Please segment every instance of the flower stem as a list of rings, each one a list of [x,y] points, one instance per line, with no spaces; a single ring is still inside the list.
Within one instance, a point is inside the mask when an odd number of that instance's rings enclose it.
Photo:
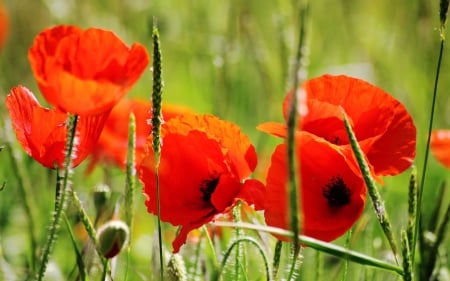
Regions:
[[[130,248],[133,230],[133,226],[134,202],[134,196],[136,185],[135,177],[136,173],[135,157],[136,137],[136,125],[135,116],[132,112],[129,117],[128,138],[128,143],[126,169],[125,196],[125,221],[129,227],[130,231],[130,239],[127,248],[127,256],[125,268],[124,280],[127,280],[128,276],[129,263],[130,259]]]
[[[373,204],[374,209],[378,220],[386,237],[393,252],[395,260],[396,260],[398,264],[397,256],[398,251],[396,243],[395,238],[392,231],[392,225],[380,195],[375,182],[371,174],[370,169],[365,159],[364,154],[361,149],[345,112],[343,112],[345,126],[350,142],[353,152],[356,158],[363,177]]]
[[[64,167],[63,166],[64,172],[62,178],[58,180],[57,184],[61,187],[57,196],[57,200],[55,204],[55,210],[53,214],[50,230],[40,261],[40,267],[36,279],[40,281],[44,277],[48,262],[55,243],[57,239],[57,233],[60,227],[61,217],[67,207],[66,200],[67,194],[69,189],[71,173],[72,173],[72,167],[71,169],[74,147],[74,141],[78,119],[78,115],[70,115],[68,119],[68,124],[66,144],[65,152]]]
[[[281,254],[283,243],[281,240],[277,240],[275,247],[273,260],[272,267],[273,268],[272,273],[272,278],[273,280],[277,280],[277,275],[281,259]]]
[[[406,281],[413,281],[414,279],[414,272],[412,264],[411,255],[410,250],[409,239],[406,232],[402,230],[401,233],[401,239],[403,263],[403,272],[404,272],[403,276],[403,280]]]
[[[299,235],[299,240],[301,244],[343,259],[348,259],[348,260],[365,266],[369,266],[393,272],[403,276],[403,269],[398,266],[372,257],[358,252],[352,251],[340,246],[330,243],[325,242],[309,237],[303,235]],[[213,224],[217,226],[226,227],[239,227],[251,230],[261,231],[283,236],[289,238],[293,238],[293,232],[275,227],[265,226],[246,223],[236,223],[221,221],[217,221]]]
[[[263,260],[266,274],[266,280],[271,280],[271,276],[270,269],[266,253],[265,253],[263,248],[259,243],[258,241],[251,237],[241,237],[233,242],[227,250],[224,255],[220,269],[218,273],[218,274],[214,280],[219,280],[227,261],[234,247],[239,247],[239,243],[240,244],[244,242],[254,245],[257,249],[261,256]]]
[[[36,268],[36,260],[37,242],[35,228],[34,207],[31,200],[32,196],[30,190],[31,192],[31,185],[29,180],[24,174],[21,159],[18,152],[14,148],[10,142],[8,137],[6,145],[8,153],[10,157],[10,163],[12,163],[12,170],[15,174],[15,177],[18,181],[17,185],[19,189],[18,189],[21,195],[22,200],[19,200],[22,202],[25,213],[27,220],[28,232],[30,243],[31,251],[30,264],[33,275]],[[3,186],[4,189],[5,182]]]
[[[425,181],[428,163],[428,158],[430,147],[431,139],[431,135],[433,127],[434,115],[437,96],[437,91],[441,65],[443,54],[445,38],[446,17],[449,5],[449,0],[441,0],[440,3],[440,47],[437,64],[431,105],[429,121],[427,135],[427,140],[424,157],[421,179],[418,191],[417,208],[416,224],[416,229],[414,235],[413,243],[411,246],[411,254],[413,258],[415,255],[415,244],[417,240],[419,233],[421,213],[423,192],[422,191],[425,184]]]
[[[235,267],[235,272],[234,276],[235,280],[240,280],[241,278],[241,270],[245,276],[246,272],[246,258],[245,249],[243,245],[239,244],[236,250],[235,261],[234,265]],[[232,210],[233,220],[238,223],[241,222],[241,203],[239,200],[235,207],[234,205]],[[235,234],[236,240],[237,240],[241,238],[246,234],[244,234],[244,230],[240,228],[236,228],[235,230]]]
[[[294,69],[293,84],[294,92],[292,100],[289,106],[287,124],[287,150],[288,172],[288,177],[289,181],[288,186],[289,208],[290,226],[294,234],[293,245],[294,252],[292,256],[294,260],[290,261],[293,268],[296,264],[296,260],[300,248],[298,238],[300,232],[299,223],[299,212],[300,208],[299,204],[300,192],[297,184],[296,165],[300,165],[302,163],[296,163],[295,142],[295,133],[297,125],[298,114],[297,113],[298,93],[299,89],[298,85],[300,81],[299,73],[303,62],[303,49],[305,44],[306,30],[305,26],[308,9],[308,4],[305,4],[300,7],[299,24],[299,33],[296,57]]]

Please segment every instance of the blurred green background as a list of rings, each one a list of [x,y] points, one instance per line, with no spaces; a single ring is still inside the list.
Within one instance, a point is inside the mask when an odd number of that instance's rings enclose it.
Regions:
[[[282,120],[281,101],[290,84],[299,26],[299,1],[289,0],[264,1],[258,0],[198,0],[194,1],[172,0],[134,0],[130,1],[108,0],[4,0],[10,19],[9,37],[0,55],[0,92],[3,99],[13,86],[21,84],[31,89],[43,101],[31,72],[27,58],[27,51],[36,35],[45,28],[59,24],[72,24],[85,28],[93,26],[111,30],[118,34],[126,43],[141,42],[152,52],[151,35],[153,20],[157,19],[163,52],[164,102],[187,106],[201,113],[212,113],[237,124],[250,136],[259,153],[259,165],[255,175],[263,180],[276,139],[256,131],[255,126],[261,122]],[[421,174],[429,115],[439,49],[439,1],[435,0],[336,0],[311,1],[307,24],[307,43],[303,70],[308,79],[326,73],[351,75],[365,79],[387,91],[404,103],[414,118],[418,131],[416,167]],[[4,261],[18,277],[24,275],[28,264],[26,229],[21,197],[7,153],[0,152],[0,181],[7,181],[6,189],[0,193],[0,273]],[[35,163],[18,148],[22,155],[27,178],[32,184],[32,201],[39,246],[44,242],[54,196],[54,174]],[[137,280],[152,280],[150,268],[155,218],[146,213],[142,196],[137,194],[136,230],[132,252],[132,268]],[[381,189],[397,235],[407,222],[407,191],[409,176],[409,170],[402,175],[384,179],[385,185]],[[106,181],[116,191],[123,190],[124,174],[116,168],[96,170],[93,175],[86,176],[82,165],[75,174],[74,185],[89,209],[93,211],[91,194],[92,186]],[[434,124],[436,128],[450,128],[450,49],[445,45]],[[356,234],[353,248],[382,258],[385,245],[380,245],[380,231],[369,207],[363,218],[367,232]],[[424,193],[424,220],[428,219],[436,201],[438,188],[449,176],[449,172],[430,157]],[[71,271],[75,258],[66,254],[68,242],[58,242],[53,259],[64,274]],[[128,95],[136,97],[150,97],[152,84],[150,68]],[[393,275],[373,271],[374,280],[395,280]],[[4,105],[0,103],[0,114],[7,117]],[[0,135],[4,138],[12,133],[6,128]],[[350,265],[356,272],[362,268],[358,265]],[[308,249],[306,255],[314,256],[313,250]]]

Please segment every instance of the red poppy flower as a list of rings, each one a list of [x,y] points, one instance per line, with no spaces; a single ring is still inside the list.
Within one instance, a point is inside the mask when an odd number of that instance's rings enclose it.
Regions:
[[[435,130],[432,132],[431,139],[430,147],[433,155],[439,162],[447,168],[450,168],[450,130]]]
[[[182,227],[173,243],[174,252],[178,252],[181,245],[185,243],[188,232],[212,220],[217,216],[230,210],[239,198],[250,204],[254,204],[256,209],[261,209],[264,192],[264,186],[259,181],[248,178],[255,168],[257,160],[255,150],[248,137],[242,134],[238,126],[209,115],[187,115],[174,118],[163,124],[162,137],[162,150],[159,171],[161,220]],[[156,205],[156,192],[153,156],[150,151],[141,162],[139,177],[144,184],[144,192],[147,197],[146,203],[148,211],[153,214],[157,214]]]
[[[129,48],[112,32],[94,28],[83,30],[74,26],[58,26],[43,31],[36,37],[28,55],[34,75],[43,95],[49,103],[63,111],[81,115],[93,115],[108,111],[121,99],[134,84],[143,72],[149,62],[149,58],[145,48],[141,45],[136,43]]]
[[[9,31],[9,21],[8,14],[6,10],[2,1],[0,0],[0,49],[1,49],[5,42]]]
[[[19,86],[12,89],[10,93],[6,98],[6,105],[10,115],[15,133],[18,140],[26,152],[28,154],[45,167],[52,168],[56,165],[62,168],[64,161],[64,152],[65,148],[67,131],[66,122],[68,114],[57,109],[53,110],[41,107],[31,91],[24,87]],[[108,112],[100,115],[84,116],[79,117],[76,133],[76,138],[74,150],[73,166],[77,166],[86,158],[99,136],[102,128],[106,120]]]
[[[302,209],[301,228],[302,233],[308,236],[325,241],[331,241],[345,233],[359,217],[364,209],[366,194],[365,184],[360,174],[350,164],[344,153],[335,147],[336,145],[330,143],[307,132],[298,132],[296,136],[297,150],[296,154],[301,164],[298,172],[301,179],[299,203]],[[268,172],[266,185],[265,218],[267,224],[285,229],[290,229],[290,223],[287,208],[288,204],[286,191],[287,179],[286,144],[279,144],[273,154],[271,165]],[[287,240],[284,236],[278,239]]]
[[[416,130],[411,117],[402,104],[380,89],[362,80],[345,76],[335,76],[325,75],[307,81],[298,92],[306,96],[298,102],[298,111],[301,116],[296,135],[297,155],[301,168],[298,172],[301,178],[301,192],[300,205],[302,209],[302,229],[305,234],[326,241],[334,240],[348,230],[360,215],[364,207],[366,190],[352,152],[344,125],[343,110],[347,115],[362,149],[375,175],[396,175],[410,166],[415,156]],[[266,222],[270,225],[286,228],[289,224],[285,209],[279,206],[286,206],[286,168],[285,144],[278,146],[272,158],[272,162],[267,178],[267,192],[265,210]],[[260,130],[285,138],[287,134],[286,124],[270,122],[257,126]],[[286,119],[293,91],[286,95],[283,105],[283,112]]]
[[[88,172],[92,170],[98,162],[102,161],[106,163],[113,164],[125,169],[128,145],[128,137],[129,117],[132,112],[135,115],[136,129],[136,146],[135,150],[136,160],[136,165],[139,166],[143,156],[146,144],[146,139],[151,133],[151,127],[149,120],[151,117],[151,105],[150,101],[142,99],[122,99],[113,109],[110,114],[103,129],[99,139],[91,153],[92,158],[88,168]],[[163,117],[166,121],[178,115],[192,113],[189,109],[179,106],[164,104],[162,108]]]
[[[343,76],[325,75],[305,82],[300,92],[306,93],[307,113],[300,119],[299,130],[306,131],[337,145],[343,150],[350,150],[350,147],[343,121],[342,110],[347,114],[359,143],[373,169],[375,175],[395,175],[401,173],[411,165],[414,159],[416,150],[416,129],[412,119],[406,109],[401,103],[379,88],[359,79]],[[286,136],[286,126],[272,123],[259,125],[259,129],[282,137]],[[286,118],[289,102],[292,96],[292,91],[286,96],[283,106],[283,110]]]

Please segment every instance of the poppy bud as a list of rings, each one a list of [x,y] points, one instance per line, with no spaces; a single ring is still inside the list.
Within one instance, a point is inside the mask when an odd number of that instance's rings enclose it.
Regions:
[[[95,186],[93,194],[94,205],[96,209],[97,213],[100,213],[106,208],[111,197],[111,191],[109,186],[105,184],[100,184],[96,186]]]
[[[187,280],[187,276],[185,264],[180,254],[173,254],[170,258],[169,262],[167,266],[166,276],[166,280],[173,281],[183,281]]]
[[[116,221],[110,221],[101,226],[98,230],[97,235],[97,239],[99,242],[99,250],[105,258],[112,258],[119,254],[122,249],[128,244],[130,234],[128,226],[122,221],[114,220]]]

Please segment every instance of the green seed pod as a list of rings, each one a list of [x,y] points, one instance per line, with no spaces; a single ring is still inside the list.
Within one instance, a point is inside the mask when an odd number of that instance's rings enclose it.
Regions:
[[[130,232],[128,226],[122,221],[115,220],[107,222],[98,229],[97,236],[99,251],[106,259],[112,258],[119,254],[122,249],[128,244],[129,240]]]

